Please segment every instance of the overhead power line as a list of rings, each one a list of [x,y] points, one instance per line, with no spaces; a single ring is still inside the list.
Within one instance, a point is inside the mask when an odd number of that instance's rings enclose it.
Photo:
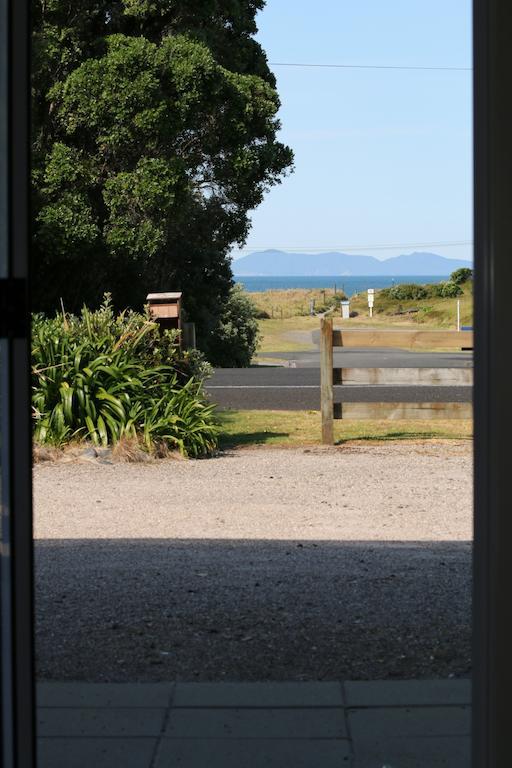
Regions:
[[[415,71],[441,71],[464,72],[471,72],[473,68],[469,67],[437,66],[379,65],[362,64],[322,63],[283,62],[282,62],[271,62],[268,66],[275,67],[315,68],[347,69],[380,70]]]
[[[415,243],[371,244],[360,246],[355,246],[345,245],[328,247],[330,246],[293,246],[265,247],[249,246],[236,250],[242,252],[251,252],[272,250],[276,250],[292,252],[307,252],[350,251],[377,250],[415,248],[440,247],[465,246],[474,244],[472,240],[461,240],[459,241],[447,241]]]

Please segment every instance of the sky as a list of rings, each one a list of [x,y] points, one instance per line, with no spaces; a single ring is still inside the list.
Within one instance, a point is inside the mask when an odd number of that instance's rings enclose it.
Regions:
[[[244,250],[232,252],[235,258],[255,250],[271,248],[306,252],[340,250],[385,258],[417,250],[430,251],[451,258],[472,258],[472,71],[433,71],[381,69],[334,69],[273,66],[282,105],[279,116],[283,126],[279,137],[295,151],[295,171],[267,194],[263,204],[251,215],[253,226]],[[266,8],[258,15],[258,37],[271,63],[305,63],[472,68],[471,0],[308,0],[267,0]]]

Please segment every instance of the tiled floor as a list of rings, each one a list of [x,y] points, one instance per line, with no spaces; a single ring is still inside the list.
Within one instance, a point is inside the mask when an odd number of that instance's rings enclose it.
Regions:
[[[132,684],[45,683],[38,685],[39,740],[39,768],[191,768],[401,768],[465,768],[469,767],[470,681],[423,681],[319,683],[214,683]]]

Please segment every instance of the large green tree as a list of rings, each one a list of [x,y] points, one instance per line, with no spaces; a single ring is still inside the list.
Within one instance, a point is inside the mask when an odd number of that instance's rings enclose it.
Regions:
[[[292,151],[277,140],[279,100],[264,52],[254,38],[256,13],[265,5],[262,0],[34,0],[33,82],[34,308],[52,311],[61,296],[70,311],[99,300],[106,289],[112,292],[117,305],[141,306],[148,290],[183,289],[187,313],[197,322],[205,347],[229,294],[232,278],[228,255],[232,245],[244,243],[250,224],[249,212],[261,203],[264,193],[292,167]]]

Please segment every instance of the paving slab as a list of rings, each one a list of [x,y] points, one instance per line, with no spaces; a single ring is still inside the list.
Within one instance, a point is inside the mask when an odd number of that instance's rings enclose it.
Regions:
[[[383,743],[377,744],[368,741],[354,745],[355,755],[352,768],[470,768],[471,763],[470,752],[470,739],[464,737],[404,738],[394,737]]]
[[[184,738],[250,738],[255,739],[274,738],[297,739],[325,738],[330,739],[343,738],[347,736],[344,710],[332,708],[325,709],[315,708],[264,708],[244,708],[184,709],[172,708],[165,733],[165,737]]]
[[[355,743],[371,741],[376,742],[386,742],[389,738],[399,735],[403,737],[469,736],[471,724],[471,711],[469,707],[431,707],[355,709],[347,711],[351,735]]]
[[[161,742],[154,768],[224,768],[341,768],[350,766],[350,749],[349,742],[344,740],[318,740],[260,739],[256,740],[234,739],[209,739],[201,740],[179,739],[166,739]]]
[[[471,683],[470,679],[450,680],[433,680],[367,681],[347,681],[343,683],[346,705],[350,707],[400,706],[412,706],[467,705],[471,704]]]
[[[231,683],[121,684],[48,683],[38,686],[39,746],[39,768],[198,768],[344,768],[467,768],[470,764],[470,682],[466,680],[412,680],[408,681],[363,681],[308,683]]]
[[[38,744],[38,768],[151,768],[151,762],[156,749],[157,743],[155,739],[147,738],[125,738],[120,739],[104,738],[40,738]]]
[[[120,736],[129,737],[158,736],[162,731],[166,710],[155,708],[113,708],[42,708],[38,710],[37,725],[40,736],[45,737],[113,737]]]
[[[36,685],[37,706],[48,707],[166,707],[170,704],[175,685],[171,683],[97,683],[75,682],[41,682]]]
[[[299,682],[259,683],[177,683],[172,704],[177,707],[313,707],[341,707],[343,703],[342,684],[335,682]]]

